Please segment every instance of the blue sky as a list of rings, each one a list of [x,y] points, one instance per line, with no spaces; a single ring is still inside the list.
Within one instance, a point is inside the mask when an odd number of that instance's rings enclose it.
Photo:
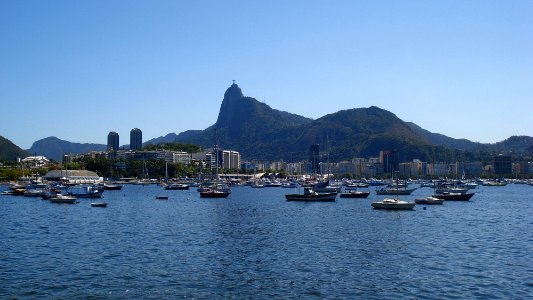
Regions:
[[[343,109],[376,106],[389,110],[405,121],[411,121],[430,131],[479,142],[497,142],[514,135],[533,135],[533,1],[213,1],[0,1],[0,97],[3,109],[0,121],[0,134],[23,148],[29,148],[34,141],[51,136],[75,142],[105,143],[109,131],[119,132],[121,145],[129,143],[129,131],[136,127],[141,129],[145,140],[190,129],[205,129],[216,121],[224,92],[235,79],[245,95],[265,102],[274,108],[316,119]]]

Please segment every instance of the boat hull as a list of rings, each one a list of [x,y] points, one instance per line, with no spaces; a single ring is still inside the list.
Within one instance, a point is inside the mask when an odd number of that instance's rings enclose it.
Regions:
[[[432,197],[429,197],[425,198],[418,198],[413,201],[417,204],[424,204],[428,205],[437,204],[443,204],[445,200],[443,199],[436,198]]]
[[[393,210],[413,210],[416,203],[412,202],[389,203],[386,202],[375,202],[371,203],[371,206],[376,209]]]
[[[228,192],[216,192],[206,191],[204,192],[200,192],[200,197],[203,198],[226,198],[228,197],[230,193]]]
[[[369,196],[370,192],[348,192],[346,193],[341,193],[340,196],[342,198],[366,198]]]
[[[458,193],[450,193],[448,194],[436,194],[431,197],[433,197],[449,201],[468,201],[473,197],[474,193],[466,193],[462,194]]]
[[[311,201],[320,202],[331,202],[335,201],[337,193],[328,193],[326,194],[316,194],[318,195],[310,194],[291,194],[285,195],[285,197],[287,201],[306,201],[313,202]]]
[[[412,189],[382,189],[376,190],[376,194],[379,195],[410,195],[414,190],[415,192],[416,188]]]

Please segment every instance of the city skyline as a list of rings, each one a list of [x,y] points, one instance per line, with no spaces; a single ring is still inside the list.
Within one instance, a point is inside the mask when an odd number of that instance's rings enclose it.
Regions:
[[[3,116],[0,122],[0,134],[26,150],[33,142],[51,136],[74,142],[106,144],[106,133],[113,129],[124,137],[131,128],[142,128],[145,140],[193,129],[205,129],[215,123],[224,92],[235,79],[246,95],[266,103],[273,108],[315,119],[345,109],[376,106],[390,111],[406,122],[413,122],[425,129],[454,138],[465,138],[475,142],[495,143],[514,135],[533,135],[533,121],[525,115],[532,110],[533,48],[532,21],[533,3],[529,1],[484,1],[427,3],[420,1],[370,3],[349,1],[341,1],[330,4],[320,1],[249,3],[239,1],[190,3],[167,1],[149,2],[97,1],[86,3],[59,1],[52,3],[7,1],[0,4],[0,44],[0,97],[10,113]]]

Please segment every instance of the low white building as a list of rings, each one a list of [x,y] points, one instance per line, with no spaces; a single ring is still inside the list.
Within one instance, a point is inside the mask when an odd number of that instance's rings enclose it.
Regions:
[[[23,167],[32,168],[36,168],[43,167],[47,166],[50,162],[50,160],[43,156],[30,156],[21,160],[21,163],[25,166]]]
[[[43,178],[49,181],[66,181],[73,184],[90,184],[101,183],[103,182],[103,178],[97,175],[95,172],[86,170],[54,170],[47,173]]]

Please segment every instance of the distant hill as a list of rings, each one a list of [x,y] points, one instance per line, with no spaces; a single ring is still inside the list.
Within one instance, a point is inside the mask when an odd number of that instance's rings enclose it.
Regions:
[[[15,161],[17,161],[17,158],[24,158],[31,155],[30,154],[13,143],[9,140],[1,136],[0,137],[0,160]]]
[[[496,151],[504,153],[511,153],[523,155],[533,155],[533,137],[525,136],[513,136],[503,141],[491,145]]]
[[[107,146],[102,144],[78,143],[74,143],[63,140],[57,138],[52,136],[47,138],[42,139],[33,143],[32,147],[28,151],[32,154],[41,155],[54,160],[61,162],[63,155],[67,153],[79,154],[83,153],[87,153],[93,151],[103,151],[107,149]]]

